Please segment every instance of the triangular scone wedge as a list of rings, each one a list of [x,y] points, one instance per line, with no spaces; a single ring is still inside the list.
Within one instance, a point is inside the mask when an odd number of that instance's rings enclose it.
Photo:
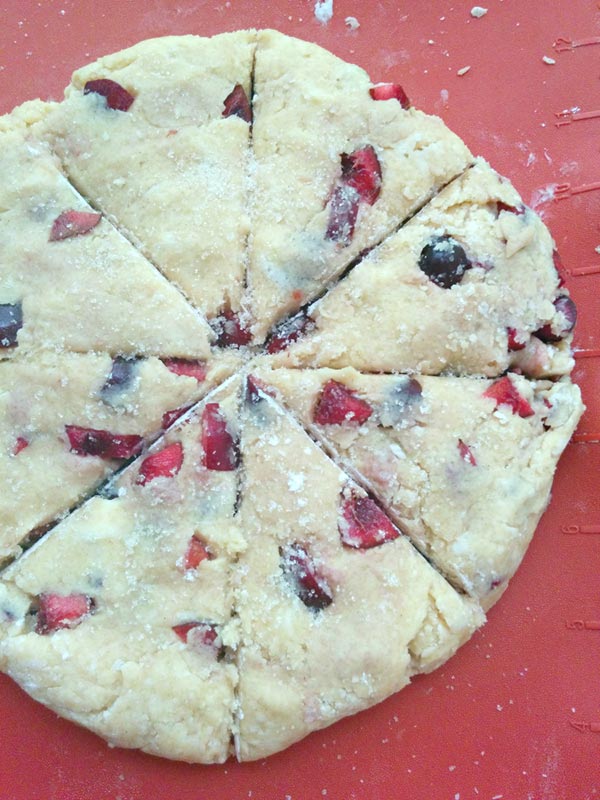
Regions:
[[[225,630],[231,616],[230,566],[242,542],[234,518],[238,479],[236,464],[226,471],[206,467],[204,414],[209,407],[207,398],[180,429],[169,432],[159,447],[127,469],[117,481],[113,498],[93,497],[3,573],[0,585],[0,666],[36,699],[63,716],[81,724],[118,746],[139,748],[156,755],[193,762],[222,762],[229,756],[237,670],[231,660]],[[210,396],[233,440],[237,439],[237,385],[233,379]]]
[[[109,355],[49,354],[26,360],[13,359],[0,363],[0,560],[19,553],[19,545],[42,534],[45,527],[91,492],[98,484],[155,438],[192,404],[203,396],[217,383],[230,376],[239,364],[233,353],[225,353],[206,362],[195,362],[152,358],[129,361],[121,358],[113,360]]]
[[[255,66],[253,148],[255,160],[255,193],[248,281],[257,334],[263,336],[272,324],[314,298],[364,250],[377,244],[470,163],[471,156],[463,142],[438,119],[413,109],[404,109],[398,99],[376,100],[369,94],[373,84],[365,72],[313,44],[269,30],[259,32]]]
[[[472,378],[366,375],[348,368],[341,370],[265,370],[256,372],[350,472],[373,492],[401,528],[444,574],[488,608],[497,600],[520,563],[547,502],[556,465],[577,424],[583,409],[578,387],[568,382],[529,381],[514,374],[494,381]]]
[[[245,474],[239,520],[248,544],[237,564],[236,610],[240,640],[237,653],[239,718],[235,749],[240,760],[257,759],[284,748],[310,732],[374,704],[406,685],[413,674],[432,670],[451,656],[484,619],[477,605],[461,596],[428,564],[363,491],[335,466],[310,438],[277,404],[254,387],[250,391],[242,435],[242,454]]]
[[[411,371],[427,374],[450,372],[495,376],[512,367],[534,377],[567,374],[574,365],[569,346],[577,312],[557,273],[558,258],[550,234],[537,215],[524,206],[515,188],[481,160],[443,190],[407,224],[367,256],[321,300],[308,309],[308,318],[303,320],[306,333],[280,357],[288,365],[348,367],[371,371]]]
[[[26,104],[27,108],[0,119],[0,350],[0,359],[41,349],[66,350],[81,352],[96,350],[119,354],[135,354],[207,358],[212,333],[205,320],[161,274],[105,219],[87,204],[60,172],[56,158],[50,154],[47,145],[35,139],[31,132],[36,117],[48,112],[44,104]]]
[[[248,231],[247,204],[248,149],[251,114],[249,102],[256,32],[241,31],[208,38],[187,36],[152,39],[103,58],[74,72],[64,100],[46,120],[46,131],[71,180],[88,200],[116,223],[169,278],[179,286],[193,303],[211,318],[230,310],[239,311],[245,276],[244,248]]]

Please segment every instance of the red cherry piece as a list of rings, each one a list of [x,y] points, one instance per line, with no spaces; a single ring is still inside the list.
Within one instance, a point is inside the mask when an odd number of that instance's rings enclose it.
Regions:
[[[183,560],[183,567],[184,571],[194,570],[205,560],[212,560],[213,556],[208,549],[206,544],[198,534],[194,534],[189,540]]]
[[[71,451],[81,456],[96,456],[106,459],[128,459],[141,449],[144,439],[138,435],[127,435],[115,434],[108,431],[85,428],[73,425],[66,425],[65,429],[69,440]]]
[[[553,263],[559,278],[558,288],[562,288],[565,284],[566,278],[568,272],[566,268],[563,263],[559,253],[555,248],[553,251]]]
[[[246,382],[246,400],[249,405],[256,405],[261,402],[263,393],[272,397],[276,397],[275,390],[261,379],[257,378],[253,375],[248,375]]]
[[[356,190],[359,196],[360,200],[372,205],[376,202],[380,193],[382,180],[382,175],[380,163],[374,149],[370,144],[362,148],[354,151],[349,155],[344,153],[341,157],[342,175],[342,183]]]
[[[251,124],[252,120],[252,110],[246,93],[242,85],[237,84],[224,101],[223,117],[236,116]]]
[[[220,651],[220,638],[215,625],[207,622],[197,621],[192,621],[172,626],[172,630],[180,640],[196,651],[210,651],[216,656]]]
[[[211,325],[217,336],[217,345],[222,347],[247,345],[250,341],[252,337],[251,332],[244,327],[240,321],[238,314],[230,309],[225,309],[220,315],[211,321]]]
[[[345,385],[334,380],[329,380],[324,387],[313,411],[313,421],[319,424],[337,424],[348,423],[360,425],[368,420],[373,411],[370,405],[359,397]]]
[[[236,442],[227,428],[227,422],[220,410],[219,403],[207,403],[202,413],[201,423],[202,427],[201,443],[204,451],[203,464],[207,469],[219,471],[231,471],[236,469],[239,464],[239,450]]]
[[[22,303],[16,303],[14,304],[0,304],[0,348],[7,348],[17,345],[18,332],[23,326]]]
[[[503,211],[515,214],[515,215],[520,216],[524,215],[526,211],[526,208],[524,204],[520,204],[516,206],[508,204],[502,201],[496,201],[497,210],[497,214],[499,214]]]
[[[134,100],[134,96],[118,83],[110,79],[94,79],[85,84],[83,92],[86,95],[92,93],[97,94],[105,98],[106,106],[110,109],[124,112],[128,111]]]
[[[401,85],[392,83],[383,83],[373,86],[369,91],[370,95],[374,100],[379,101],[395,99],[401,104],[402,108],[407,109],[410,107],[410,101],[406,93]]]
[[[140,466],[139,473],[136,483],[140,485],[144,485],[153,480],[160,477],[170,478],[175,476],[180,471],[183,461],[183,449],[181,443],[176,442],[146,457],[142,462]]]
[[[507,328],[508,348],[509,351],[518,351],[524,349],[526,345],[526,341],[521,340],[519,337],[520,335],[515,328],[509,327]]]
[[[314,325],[313,321],[303,310],[297,314],[279,325],[270,337],[267,343],[266,349],[269,354],[273,354],[284,350],[291,344],[296,341]]]
[[[333,593],[327,582],[326,578],[320,573],[313,559],[309,554],[305,546],[297,542],[281,549],[283,573],[291,584],[295,592],[304,605],[311,609],[322,610],[331,604],[333,600]]]
[[[360,203],[360,196],[356,190],[344,184],[339,184],[335,189],[331,198],[328,224],[325,235],[326,239],[340,244],[347,247],[352,240]]]
[[[511,409],[513,413],[525,418],[534,415],[534,411],[529,403],[518,391],[508,376],[504,376],[490,385],[482,396],[495,400],[497,407],[501,405],[508,405]]]
[[[39,607],[35,632],[44,635],[60,629],[76,627],[83,619],[94,611],[95,605],[94,599],[84,594],[61,595],[52,593],[44,593],[39,596]]]
[[[205,362],[180,358],[161,359],[165,367],[174,374],[195,378],[200,384],[205,380],[207,373],[207,366]]]
[[[460,439],[458,441],[458,449],[461,457],[464,461],[473,466],[477,466],[477,462],[469,446]]]
[[[16,456],[26,448],[29,446],[29,442],[25,437],[19,436],[16,440],[15,444],[13,448],[12,455]]]
[[[67,210],[59,215],[54,221],[51,230],[49,238],[49,242],[59,241],[87,233],[97,226],[101,222],[102,215],[94,212],[85,212],[73,210]]]
[[[193,404],[189,404],[175,409],[164,412],[162,417],[161,426],[163,430],[167,429],[172,425],[189,410],[192,408]]]
[[[374,501],[369,496],[361,496],[353,495],[343,501],[342,510],[342,516],[339,521],[338,526],[341,539],[344,545],[359,549],[368,549],[395,539],[401,534]]]
[[[554,306],[557,313],[561,315],[564,321],[557,331],[549,322],[533,334],[542,341],[546,343],[554,343],[561,340],[572,331],[575,326],[577,319],[577,309],[573,300],[566,295],[561,295],[554,300]]]

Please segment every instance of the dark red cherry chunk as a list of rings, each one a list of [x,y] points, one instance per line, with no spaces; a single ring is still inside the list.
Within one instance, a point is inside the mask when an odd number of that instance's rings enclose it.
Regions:
[[[518,351],[524,349],[526,346],[526,341],[521,340],[519,332],[515,328],[509,327],[507,329],[508,351]]]
[[[350,497],[343,500],[342,507],[342,515],[339,521],[338,526],[341,539],[344,545],[358,549],[368,549],[395,539],[401,534],[374,501],[369,496],[360,496],[353,493]]]
[[[224,101],[223,117],[236,116],[251,124],[252,120],[252,110],[244,88],[241,84],[237,84]]]
[[[138,435],[123,435],[104,430],[91,429],[73,425],[66,425],[65,429],[69,440],[71,451],[81,456],[96,456],[106,459],[126,459],[132,457],[142,448],[143,438]]]
[[[329,380],[325,385],[317,401],[313,414],[313,420],[318,424],[337,424],[348,423],[360,425],[368,420],[373,411],[369,403],[357,396],[353,391],[343,384],[334,380]]]
[[[196,570],[201,563],[206,560],[211,560],[214,558],[200,534],[195,533],[189,540],[183,559],[182,568],[184,572]]]
[[[17,345],[18,332],[23,326],[22,303],[16,303],[14,304],[0,304],[0,348],[7,348]]]
[[[473,453],[469,446],[461,439],[458,439],[458,448],[460,456],[463,460],[472,466],[477,466],[477,462]]]
[[[208,370],[205,362],[180,358],[166,358],[161,360],[168,370],[177,375],[192,377],[201,383],[205,380]]]
[[[370,144],[362,148],[354,151],[350,154],[343,153],[341,156],[342,182],[346,185],[356,190],[361,200],[373,206],[380,194],[382,179],[382,175],[380,163],[374,149]]]
[[[84,87],[83,93],[87,95],[91,93],[97,94],[105,98],[106,105],[109,109],[127,112],[134,101],[134,96],[118,83],[110,79],[94,79],[86,83]]]
[[[142,461],[136,483],[140,485],[144,485],[153,480],[160,477],[172,478],[180,471],[183,461],[183,449],[181,443],[177,442],[169,445],[157,452],[150,454]]]
[[[566,295],[561,295],[555,299],[554,304],[556,311],[563,317],[564,321],[558,330],[554,329],[550,323],[546,324],[542,328],[535,332],[535,336],[545,343],[555,343],[561,340],[566,336],[574,329],[577,319],[577,309],[573,300]]]
[[[243,326],[237,313],[230,309],[225,309],[220,315],[211,321],[211,325],[217,336],[217,345],[222,347],[247,345],[251,340],[252,336],[250,331]]]
[[[328,224],[325,235],[326,239],[345,246],[349,245],[353,237],[360,204],[360,196],[355,189],[342,183],[335,188],[330,201]]]
[[[86,234],[96,227],[100,222],[102,218],[101,214],[94,212],[85,212],[70,209],[60,214],[53,222],[49,238],[49,242],[61,241],[70,238]]]
[[[164,431],[171,426],[176,421],[192,408],[193,403],[175,409],[169,410],[164,413],[162,417],[161,426]]]
[[[329,606],[333,601],[333,593],[326,579],[321,573],[312,557],[305,546],[299,543],[295,543],[280,549],[282,570],[286,578],[292,586],[295,593],[306,607],[319,611]]]
[[[201,421],[202,430],[201,441],[204,453],[203,458],[203,464],[207,469],[219,471],[231,471],[236,469],[239,464],[239,447],[227,427],[227,421],[221,411],[218,403],[207,403],[203,411]]]
[[[291,344],[296,341],[314,325],[313,320],[307,315],[305,311],[302,311],[289,319],[281,323],[274,331],[268,340],[266,349],[269,354],[273,354],[284,350]]]
[[[95,599],[83,594],[62,595],[51,593],[43,593],[38,597],[39,605],[35,630],[37,634],[45,635],[57,630],[67,628],[72,628],[80,624],[83,618],[94,612],[95,606]]]
[[[517,414],[524,418],[534,415],[534,411],[526,398],[521,395],[511,380],[508,376],[504,376],[490,385],[487,390],[483,393],[483,396],[495,400],[496,404],[496,408],[501,405],[508,405],[511,409],[513,414]]]
[[[172,629],[178,638],[192,649],[198,652],[204,651],[208,651],[216,657],[221,656],[221,642],[219,634],[215,625],[209,622],[195,621],[192,621],[172,626]]]
[[[371,97],[375,100],[380,101],[392,99],[396,99],[401,104],[402,108],[407,109],[410,107],[410,101],[406,93],[400,84],[390,83],[382,83],[370,88],[369,92]]]
[[[432,238],[423,248],[419,257],[418,266],[428,277],[434,283],[441,288],[448,289],[461,281],[466,270],[470,269],[472,265],[463,248],[455,239],[447,235]]]

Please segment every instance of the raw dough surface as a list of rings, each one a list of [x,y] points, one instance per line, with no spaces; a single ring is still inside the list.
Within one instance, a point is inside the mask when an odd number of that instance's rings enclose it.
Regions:
[[[0,120],[0,665],[35,699],[118,745],[196,763],[259,759],[346,715],[374,704],[450,658],[480,624],[513,576],[547,502],[555,466],[583,410],[578,390],[569,380],[575,307],[560,279],[551,234],[511,187],[437,119],[410,107],[397,84],[374,85],[364,71],[311,44],[271,31],[242,31],[209,38],[187,36],[148,40],[76,71],[61,103],[28,102]]]

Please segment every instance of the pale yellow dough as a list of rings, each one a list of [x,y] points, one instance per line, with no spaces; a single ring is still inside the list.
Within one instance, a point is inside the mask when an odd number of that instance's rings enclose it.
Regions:
[[[315,324],[313,329],[281,355],[280,362],[286,365],[342,367],[349,366],[368,371],[497,375],[512,366],[534,377],[568,374],[574,365],[567,336],[558,345],[544,344],[531,334],[552,321],[562,326],[552,300],[566,291],[558,289],[558,277],[553,262],[553,242],[547,229],[531,209],[519,214],[497,208],[498,201],[517,208],[522,202],[515,188],[480,159],[475,165],[442,191],[423,210],[364,259],[321,300],[307,310]],[[434,237],[447,235],[458,241],[475,266],[465,272],[461,281],[448,289],[436,285],[417,265],[422,250]],[[509,352],[507,330],[511,326],[526,347],[519,351]]]
[[[227,305],[239,311],[245,275],[245,242],[248,232],[247,201],[249,124],[237,116],[222,117],[225,99],[239,83],[249,97],[255,41],[254,31],[219,35],[210,39],[193,36],[169,37],[146,41],[76,71],[64,99],[45,119],[45,132],[74,185],[113,221],[204,314],[213,318]],[[102,78],[115,80],[136,98],[127,112],[107,109],[103,97],[83,93],[86,82]]]
[[[373,83],[363,70],[312,44],[287,37],[275,31],[259,32],[254,82],[255,94],[253,140],[254,171],[253,218],[248,278],[249,296],[257,336],[262,339],[272,324],[318,295],[364,249],[374,246],[428,200],[440,188],[465,169],[472,157],[463,142],[446,128],[441,120],[413,109],[404,110],[397,100],[375,101],[368,95]],[[348,154],[369,144],[374,148],[382,169],[381,195],[373,205],[361,204],[353,238],[347,247],[327,240],[328,200],[341,171],[340,160],[342,152]]]
[[[265,395],[258,403],[246,405],[242,442],[245,476],[240,522],[248,543],[236,567],[236,603],[240,640],[238,651],[240,721],[236,741],[238,756],[243,760],[267,755],[340,718],[379,701],[406,685],[415,673],[430,671],[448,658],[484,619],[477,606],[456,593],[403,536],[369,550],[355,550],[342,544],[338,530],[341,498],[357,486]],[[334,603],[321,611],[311,611],[297,598],[282,572],[281,548],[296,542],[307,545],[331,587]]]
[[[478,159],[437,118],[370,95],[373,82],[362,70],[311,44],[271,31],[238,31],[206,39],[194,35],[148,40],[76,71],[61,103],[29,102],[0,120],[0,666],[34,698],[117,745],[198,764],[263,758],[346,715],[371,706],[447,660],[481,623],[517,568],[548,500],[555,466],[583,410],[578,389],[569,380],[574,309],[555,269],[552,236],[507,181]],[[471,264],[451,289],[440,288],[419,267],[420,254],[437,237],[453,237]],[[330,380],[372,411],[365,420],[317,421],[314,412]],[[332,207],[342,197],[358,202],[352,237],[331,235]],[[85,85],[92,80],[112,81],[134,101],[122,111]],[[501,379],[533,413],[522,416],[487,395]],[[138,449],[120,459],[97,453],[98,443],[133,434]],[[65,211],[96,224],[64,238],[52,234]],[[253,120],[223,115],[232,94],[251,103]],[[87,453],[69,441],[70,425],[82,429]],[[348,159],[358,152],[371,166],[348,173]],[[373,159],[381,167],[381,186],[373,192]],[[276,328],[299,310],[297,328]]]
[[[357,479],[379,498],[399,526],[443,574],[487,608],[498,598],[519,565],[549,499],[550,489],[557,463],[583,411],[579,388],[568,382],[529,381],[514,375],[510,379],[520,395],[530,404],[533,414],[525,418],[484,395],[493,381],[470,378],[375,375],[362,374],[352,369],[291,370],[258,368],[254,373],[277,391],[279,397]],[[323,388],[330,381],[337,381],[371,406],[372,414],[362,425],[350,419],[340,424],[319,424],[314,417]],[[468,447],[475,465],[471,460],[461,443]]]
[[[213,472],[203,467],[200,434],[201,403],[196,416],[168,435],[163,445],[181,442],[184,459],[178,474],[138,485],[139,463],[129,467],[116,482],[113,500],[96,496],[56,527],[54,531],[4,572],[0,588],[0,619],[5,636],[0,644],[0,665],[36,699],[105,737],[111,744],[136,748],[167,757],[197,762],[221,762],[229,755],[235,703],[236,665],[207,648],[182,641],[171,628],[193,620],[215,625],[221,639],[231,616],[230,564],[242,542],[233,517],[238,478],[236,472]],[[74,627],[43,635],[35,632],[35,615],[30,614],[31,603],[42,593],[87,595],[95,602],[94,612]],[[200,532],[213,557],[202,561],[195,570],[184,571],[180,565],[191,537]],[[210,396],[235,429],[237,417],[237,393],[230,380]]]
[[[177,290],[104,218],[87,233],[49,242],[54,221],[64,212],[71,210],[93,213],[92,209],[61,174],[57,160],[32,132],[33,128],[22,123],[23,116],[44,118],[47,108],[30,104],[21,114],[7,115],[0,125],[0,258],[2,278],[0,285],[0,304],[22,304],[23,322],[15,347],[0,348],[0,359],[41,350],[104,351],[116,354],[156,355],[201,358],[208,357],[212,333],[203,317],[189,305]]]
[[[102,392],[113,366],[113,360],[106,354],[49,354],[34,361],[15,359],[0,364],[0,481],[2,488],[0,499],[0,561],[18,553],[20,543],[43,532],[40,528],[56,519],[93,490],[123,462],[91,455],[80,455],[71,451],[66,426],[70,425],[117,434],[140,435],[147,444],[161,433],[164,413],[192,404],[232,373],[239,363],[232,353],[218,356],[206,364],[206,377],[201,383],[192,377],[174,374],[156,357],[133,362],[131,378],[126,385]],[[15,454],[18,439],[26,440],[27,446]]]

